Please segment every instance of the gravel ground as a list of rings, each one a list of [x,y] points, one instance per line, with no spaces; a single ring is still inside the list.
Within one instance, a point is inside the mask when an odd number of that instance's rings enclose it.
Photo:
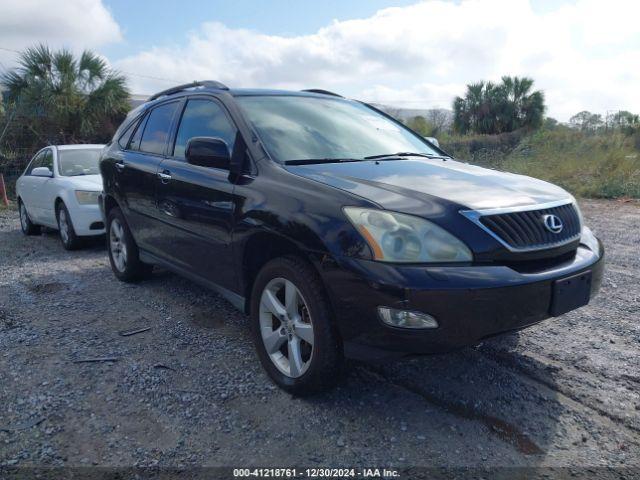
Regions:
[[[0,465],[72,466],[304,466],[453,467],[534,466],[570,467],[576,472],[601,472],[597,467],[640,467],[640,204],[609,201],[583,201],[583,214],[607,246],[607,270],[600,295],[587,307],[510,336],[497,338],[477,347],[445,355],[423,357],[382,365],[351,364],[346,382],[332,392],[310,399],[294,398],[274,387],[260,368],[250,340],[247,317],[234,310],[224,299],[163,270],[136,286],[121,283],[111,274],[103,245],[98,240],[79,252],[65,252],[54,232],[28,238],[21,235],[16,211],[0,211]],[[85,358],[114,357],[110,362],[76,363]],[[125,337],[119,332],[150,327],[147,331]]]

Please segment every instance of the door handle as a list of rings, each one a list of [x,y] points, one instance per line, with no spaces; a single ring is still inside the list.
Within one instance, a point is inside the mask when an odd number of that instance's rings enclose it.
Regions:
[[[114,163],[114,164],[115,167],[118,172],[122,172],[124,170],[125,166],[124,162],[121,161],[119,162]]]
[[[169,171],[167,170],[166,170],[162,172],[158,172],[157,175],[160,179],[163,184],[165,184],[169,182],[172,178],[172,177]]]

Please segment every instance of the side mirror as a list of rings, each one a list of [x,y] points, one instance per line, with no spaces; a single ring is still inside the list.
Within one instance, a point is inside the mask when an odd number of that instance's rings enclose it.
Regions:
[[[433,144],[437,147],[439,147],[439,143],[438,140],[434,137],[427,137],[425,136],[424,138]]]
[[[228,146],[225,141],[219,138],[211,137],[193,137],[188,141],[185,153],[185,157],[188,163],[199,166],[219,168],[228,170],[230,167],[231,157]]]
[[[48,167],[36,167],[31,171],[31,175],[33,176],[42,177],[53,177],[53,173],[51,171]]]

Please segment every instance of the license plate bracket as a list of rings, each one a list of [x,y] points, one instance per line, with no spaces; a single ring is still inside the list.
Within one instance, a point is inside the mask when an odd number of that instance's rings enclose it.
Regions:
[[[589,270],[578,274],[557,280],[553,282],[552,299],[549,313],[553,316],[558,316],[588,304],[590,299],[592,272]]]

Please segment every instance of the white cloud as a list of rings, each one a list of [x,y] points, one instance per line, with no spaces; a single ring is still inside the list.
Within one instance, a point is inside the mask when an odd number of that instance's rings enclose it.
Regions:
[[[188,37],[183,46],[168,48],[159,47],[130,56],[116,63],[123,70],[183,81],[199,78],[214,78],[235,86],[294,88],[326,88],[368,100],[385,101],[410,108],[449,107],[454,96],[464,93],[465,84],[483,79],[498,80],[503,75],[526,75],[535,78],[536,86],[546,92],[550,115],[563,120],[583,108],[598,111],[623,108],[640,112],[640,29],[636,20],[640,17],[640,1],[610,0],[605,4],[596,0],[581,0],[539,13],[525,0],[470,0],[457,3],[433,0],[411,6],[383,9],[370,18],[335,22],[310,35],[289,37],[266,35],[248,30],[230,29],[219,23],[205,23]],[[133,91],[149,92],[166,87],[167,83],[132,77]]]
[[[0,0],[0,48],[20,51],[25,48],[41,42],[54,48],[65,47],[78,51],[88,48],[90,49],[121,40],[122,36],[120,28],[110,13],[99,0]],[[16,54],[9,51],[0,50],[0,61],[6,69],[15,64]]]
[[[640,26],[640,2],[633,0],[579,0],[538,11],[526,0],[464,0],[460,2],[429,0],[405,7],[387,8],[368,18],[334,22],[312,34],[296,36],[267,35],[256,31],[229,28],[219,22],[206,22],[188,34],[180,45],[161,46],[139,51],[113,63],[118,68],[129,74],[132,90],[138,93],[150,93],[168,87],[171,83],[212,78],[236,87],[325,88],[366,100],[381,101],[412,108],[449,107],[454,96],[463,94],[467,83],[483,80],[499,80],[502,75],[526,75],[535,79],[537,88],[545,90],[550,115],[563,120],[580,110],[587,109],[603,113],[607,110],[624,109],[640,112]],[[95,48],[121,39],[121,30],[100,0],[11,0],[0,0],[0,47],[20,49],[39,41],[45,41],[54,46],[66,45],[74,49]],[[15,55],[0,51],[0,63]],[[171,81],[155,80],[149,77],[165,78]]]

